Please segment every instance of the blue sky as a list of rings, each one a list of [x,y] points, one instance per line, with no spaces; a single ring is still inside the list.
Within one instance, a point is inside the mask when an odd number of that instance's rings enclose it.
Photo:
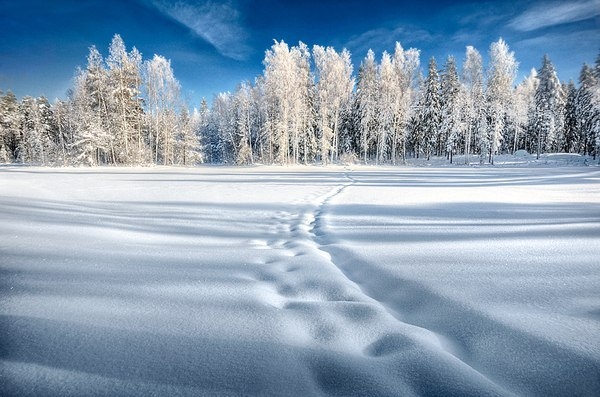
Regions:
[[[421,50],[421,62],[424,69],[429,58],[434,55],[441,67],[447,55],[454,55],[461,65],[466,45],[473,45],[487,58],[489,44],[501,37],[505,39],[519,62],[519,80],[533,68],[539,68],[543,54],[548,52],[562,80],[577,79],[583,62],[593,63],[600,50],[600,0],[526,1],[410,1],[350,0],[269,0],[259,1],[241,0],[219,1],[193,0],[126,0],[113,2],[104,0],[0,0],[0,24],[3,28],[0,43],[0,90],[10,89],[19,96],[28,95],[64,98],[77,66],[84,66],[89,47],[94,43],[105,56],[112,36],[119,32],[129,49],[135,45],[147,60],[156,53],[169,58],[187,99],[195,106],[203,95],[210,101],[215,93],[233,90],[241,80],[252,80],[262,72],[264,52],[277,39],[292,44],[302,41],[311,46],[315,44],[350,49],[356,67],[371,47],[379,58],[384,50],[393,51],[395,42],[400,41],[404,48],[416,47]]]

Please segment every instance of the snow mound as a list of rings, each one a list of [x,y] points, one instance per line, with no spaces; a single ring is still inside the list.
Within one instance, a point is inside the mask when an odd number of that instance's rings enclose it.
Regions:
[[[522,150],[517,150],[514,154],[515,157],[529,157],[530,155],[526,150],[520,149]]]

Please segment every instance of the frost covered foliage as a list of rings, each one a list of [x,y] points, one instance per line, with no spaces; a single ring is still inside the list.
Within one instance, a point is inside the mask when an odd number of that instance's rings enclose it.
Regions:
[[[85,69],[78,69],[67,101],[58,101],[52,106],[45,97],[36,98],[25,97],[19,102],[11,92],[1,97],[0,116],[0,161],[53,165],[67,164],[74,165],[130,165],[154,163],[191,165],[201,161],[199,139],[197,135],[199,115],[188,110],[181,99],[180,86],[174,75],[169,61],[156,54],[152,60],[144,62],[138,50],[134,48],[128,52],[120,35],[115,35],[109,47],[109,56],[105,59],[95,47],[91,46]]]
[[[519,84],[514,83],[519,62],[502,38],[491,44],[487,68],[478,49],[468,45],[461,66],[450,56],[440,69],[432,57],[424,77],[418,48],[405,49],[397,42],[393,54],[384,52],[380,59],[370,49],[355,75],[349,51],[316,45],[311,48],[301,42],[294,46],[278,40],[265,53],[263,75],[239,84],[235,91],[215,95],[212,104],[202,101],[199,110],[190,111],[181,99],[181,87],[168,60],[158,54],[146,62],[135,48],[128,52],[120,36],[115,34],[106,60],[95,47],[91,47],[85,68],[78,70],[68,100],[50,104],[47,99],[26,97],[19,100],[10,92],[0,96],[0,162],[18,162],[42,164],[129,165],[141,164],[192,165],[202,161],[240,165],[257,163],[278,164],[334,163],[350,157],[364,163],[385,164],[404,164],[408,158],[446,157],[452,163],[454,155],[461,155],[467,165],[473,160],[494,163],[494,156],[524,150],[536,154],[563,152],[597,156],[600,149],[600,55],[593,66],[583,65],[578,85],[561,82],[549,56],[544,56],[539,70],[535,70]]]
[[[369,51],[353,77],[349,51],[314,46],[311,53],[303,43],[290,47],[283,41],[276,41],[265,54],[263,74],[252,83],[246,82],[233,93],[222,94],[216,97],[206,123],[200,130],[207,160],[213,162],[240,163],[256,162],[281,164],[317,162],[325,164],[351,158],[367,163],[404,163],[408,157],[444,156],[451,162],[454,154],[462,154],[466,163],[477,157],[481,163],[494,161],[494,156],[523,150],[543,153],[564,152],[597,155],[600,120],[598,116],[598,69],[585,66],[580,87],[572,86],[569,97],[567,85],[560,82],[550,59],[544,56],[541,68],[515,87],[518,62],[506,42],[500,39],[489,47],[490,62],[486,69],[479,51],[471,46],[467,46],[462,69],[451,56],[440,71],[434,58],[430,59],[426,77],[421,76],[419,49],[404,50],[397,42],[394,55],[384,52],[379,61],[373,51]],[[571,116],[569,125],[564,121],[569,110]],[[248,110],[240,113],[240,107]]]
[[[252,110],[252,143],[242,158],[257,162],[282,164],[316,162],[326,164],[344,158],[360,159],[363,163],[404,163],[408,157],[444,156],[451,162],[454,154],[462,154],[467,164],[475,157],[481,162],[494,162],[494,156],[524,150],[536,153],[539,144],[541,153],[566,152],[596,155],[599,124],[594,112],[597,107],[598,69],[587,68],[589,75],[567,102],[567,86],[558,80],[551,60],[545,57],[541,68],[515,87],[518,62],[506,42],[500,39],[489,47],[490,63],[485,69],[481,54],[472,46],[467,47],[461,71],[453,58],[449,58],[440,71],[434,58],[430,60],[426,76],[422,77],[418,49],[405,50],[397,42],[394,55],[384,52],[379,62],[373,51],[369,51],[360,64],[356,79],[352,75],[349,51],[314,46],[311,54],[303,43],[291,48],[283,41],[277,42],[266,52],[264,73],[250,85],[217,97],[213,106],[211,122],[200,130],[203,140],[211,143],[210,153],[220,152],[220,156],[206,156],[216,162],[239,162],[236,146],[221,137],[241,136],[245,133],[239,131],[240,117],[235,111],[223,111],[223,95],[231,97],[230,106],[234,106],[236,97],[247,97],[246,91],[250,88],[254,91]],[[565,124],[565,113],[570,106],[573,123]]]

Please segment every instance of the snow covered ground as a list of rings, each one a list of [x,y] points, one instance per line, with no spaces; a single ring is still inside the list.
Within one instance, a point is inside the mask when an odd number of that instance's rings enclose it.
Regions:
[[[107,395],[401,395],[597,395],[600,388],[600,173],[599,167],[547,167],[548,162],[525,168],[506,162],[507,167],[410,167],[250,167],[49,169],[22,167],[0,167],[0,396]]]

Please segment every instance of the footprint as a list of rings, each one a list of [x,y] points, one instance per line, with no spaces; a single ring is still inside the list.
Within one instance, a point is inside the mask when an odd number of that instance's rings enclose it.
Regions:
[[[389,334],[382,337],[365,348],[365,354],[372,357],[380,357],[390,355],[402,351],[410,349],[416,346],[415,341],[404,335],[395,333],[393,334]]]
[[[337,330],[335,326],[321,322],[317,322],[312,328],[311,331],[311,335],[316,341],[321,342],[330,342],[334,340],[337,334]]]
[[[299,294],[296,288],[289,284],[284,284],[282,285],[277,287],[277,292],[281,295],[287,297],[295,297]]]
[[[354,322],[364,322],[369,321],[375,318],[377,314],[377,310],[374,309],[371,305],[363,303],[355,302],[344,304],[340,309],[340,313],[345,317]]]

